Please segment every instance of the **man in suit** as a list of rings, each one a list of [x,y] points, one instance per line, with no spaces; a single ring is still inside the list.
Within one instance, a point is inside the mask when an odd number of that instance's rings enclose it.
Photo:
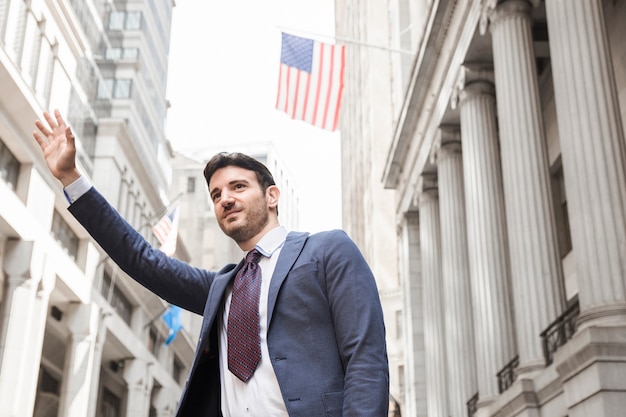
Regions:
[[[337,230],[315,234],[288,232],[278,223],[278,202],[280,193],[267,167],[244,154],[218,154],[208,162],[204,171],[217,220],[223,232],[234,240],[248,256],[237,265],[231,264],[216,272],[196,268],[156,250],[115,211],[76,168],[74,136],[59,112],[43,114],[47,124],[36,121],[35,139],[42,149],[50,171],[60,180],[70,204],[69,210],[116,263],[131,277],[167,301],[203,316],[203,323],[193,362],[176,414],[185,417],[299,416],[303,417],[362,416],[382,417],[387,415],[389,396],[388,368],[382,310],[373,274],[357,247],[345,232]],[[238,320],[248,323],[235,335]],[[250,300],[244,308],[238,303],[241,297]],[[238,295],[254,287],[255,291]]]

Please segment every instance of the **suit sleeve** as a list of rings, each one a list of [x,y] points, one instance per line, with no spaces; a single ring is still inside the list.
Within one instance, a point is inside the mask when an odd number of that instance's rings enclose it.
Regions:
[[[93,186],[89,191],[76,200],[68,209],[95,240],[119,267],[136,281],[167,301],[190,311],[202,315],[211,283],[215,274],[191,266],[179,260],[169,257],[159,250],[154,248],[135,230],[121,216]]]
[[[335,328],[336,338],[345,370],[345,390],[343,406],[343,416],[387,416],[389,402],[389,378],[383,314],[377,286],[372,272],[355,243],[342,231],[332,231],[326,237],[328,241],[323,245],[327,294]]]

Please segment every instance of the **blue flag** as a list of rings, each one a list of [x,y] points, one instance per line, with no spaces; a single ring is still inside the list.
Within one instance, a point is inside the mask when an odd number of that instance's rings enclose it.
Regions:
[[[175,338],[177,333],[182,329],[182,325],[180,316],[181,312],[181,308],[175,305],[171,305],[164,314],[163,319],[168,327],[169,329],[169,335],[164,344],[166,346],[170,344]]]

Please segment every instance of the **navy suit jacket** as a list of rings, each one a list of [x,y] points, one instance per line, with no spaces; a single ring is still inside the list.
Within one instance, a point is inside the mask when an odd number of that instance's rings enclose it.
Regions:
[[[372,272],[355,244],[342,230],[312,234],[289,232],[280,254],[269,288],[267,339],[269,354],[290,417],[388,416],[389,380],[383,316],[378,293]],[[180,400],[177,416],[192,417],[221,416],[217,329],[226,289],[241,265],[230,264],[215,272],[193,267],[154,248],[121,217],[93,187],[70,206],[70,211],[117,264],[131,277],[167,301],[203,316],[203,322],[192,366]]]

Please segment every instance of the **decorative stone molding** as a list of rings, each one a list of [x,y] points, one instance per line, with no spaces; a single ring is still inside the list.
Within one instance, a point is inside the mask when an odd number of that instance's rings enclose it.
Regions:
[[[459,127],[450,125],[451,126],[441,126],[438,130],[436,138],[435,138],[431,152],[431,163],[436,164],[444,157],[453,153],[461,153],[461,135]]]
[[[624,357],[626,357],[626,327],[591,327],[581,331],[567,344],[555,353],[555,365],[558,373],[563,381],[567,381],[575,377],[581,372],[595,362],[619,362],[624,363]]]
[[[522,379],[511,388],[512,395],[510,400],[495,413],[494,412],[493,417],[510,417],[520,415],[520,411],[532,408],[536,409],[539,408],[539,403],[534,389],[534,385],[532,379]]]
[[[464,65],[460,67],[456,82],[451,95],[451,105],[452,109],[456,109],[459,105],[461,101],[467,97],[467,92],[465,92],[471,85],[472,93],[479,93],[483,92],[487,94],[495,95],[495,82],[492,64],[481,63]]]
[[[479,23],[479,33],[484,36],[490,28],[490,24],[495,18],[499,18],[504,13],[509,14],[513,14],[517,12],[531,10],[528,6],[537,7],[541,4],[541,0],[486,0],[483,6]]]

